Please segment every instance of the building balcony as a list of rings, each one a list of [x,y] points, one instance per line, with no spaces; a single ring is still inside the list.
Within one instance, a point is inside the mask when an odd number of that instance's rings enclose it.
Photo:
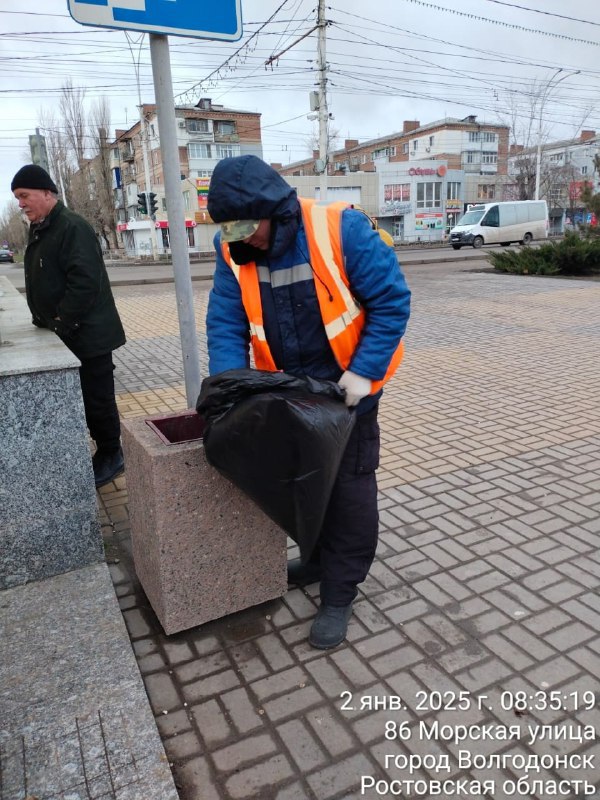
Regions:
[[[218,143],[236,143],[240,141],[239,134],[235,133],[236,134],[221,134],[215,131],[214,136],[214,141]]]
[[[212,142],[215,140],[212,132],[187,131],[187,135],[190,142]]]

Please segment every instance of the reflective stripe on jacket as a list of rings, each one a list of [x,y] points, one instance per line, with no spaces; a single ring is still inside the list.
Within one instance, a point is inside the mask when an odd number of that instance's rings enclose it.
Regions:
[[[341,235],[341,215],[350,205],[343,202],[320,204],[314,200],[299,198],[310,257],[310,264],[316,277],[315,284],[323,325],[333,353],[340,368],[347,369],[357,348],[366,319],[366,314],[352,294],[344,265]],[[239,283],[243,306],[249,321],[251,343],[257,369],[273,371],[277,370],[265,333],[259,282],[258,268],[254,262],[238,266],[231,258],[227,243],[222,243],[223,256]],[[371,381],[371,394],[377,393],[395,372],[403,357],[403,341],[399,342],[382,381]]]

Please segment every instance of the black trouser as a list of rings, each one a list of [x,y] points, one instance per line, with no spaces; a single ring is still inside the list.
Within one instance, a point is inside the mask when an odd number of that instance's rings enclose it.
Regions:
[[[109,451],[118,449],[120,445],[120,422],[115,397],[112,352],[88,359],[81,359],[80,378],[86,421],[91,437],[96,443],[98,450]]]
[[[378,407],[358,417],[343,456],[315,551],[310,560],[321,564],[322,576],[320,591],[322,603],[335,606],[347,605],[356,597],[358,584],[364,581],[374,559],[378,538],[378,524],[377,487],[375,471],[379,465],[380,442],[377,415]]]

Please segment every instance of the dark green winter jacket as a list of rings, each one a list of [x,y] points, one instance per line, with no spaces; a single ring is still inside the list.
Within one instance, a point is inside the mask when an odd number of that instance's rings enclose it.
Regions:
[[[116,308],[102,254],[95,232],[86,220],[58,201],[46,219],[40,223],[31,226],[24,262],[27,301],[35,324],[53,330],[79,359],[86,359],[108,353],[125,343],[125,334]]]

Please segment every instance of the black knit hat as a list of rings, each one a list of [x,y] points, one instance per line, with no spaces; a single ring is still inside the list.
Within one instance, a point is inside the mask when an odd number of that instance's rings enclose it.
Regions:
[[[58,195],[58,189],[47,172],[41,166],[34,164],[29,164],[22,167],[15,175],[11,183],[11,191],[18,189],[33,189],[48,190]]]

